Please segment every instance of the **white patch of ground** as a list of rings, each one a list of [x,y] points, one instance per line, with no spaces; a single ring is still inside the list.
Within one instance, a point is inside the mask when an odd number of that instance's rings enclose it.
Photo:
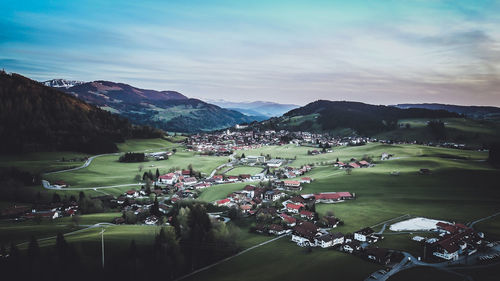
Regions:
[[[416,217],[418,218],[414,218],[396,223],[391,225],[390,228],[391,231],[423,231],[432,230],[436,229],[436,224],[439,222],[449,223],[445,221],[424,218],[422,217]]]

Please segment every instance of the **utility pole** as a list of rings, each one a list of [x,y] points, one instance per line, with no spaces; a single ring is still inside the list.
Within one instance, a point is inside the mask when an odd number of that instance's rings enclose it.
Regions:
[[[104,269],[105,262],[104,247],[104,237],[103,235],[105,231],[104,227],[100,233],[101,235],[101,239],[102,255],[102,268]]]

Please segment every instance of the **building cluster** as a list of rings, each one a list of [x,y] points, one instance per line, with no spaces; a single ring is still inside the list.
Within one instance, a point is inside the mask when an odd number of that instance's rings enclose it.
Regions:
[[[8,218],[25,219],[33,219],[38,218],[55,219],[63,217],[70,217],[76,214],[79,210],[78,203],[74,202],[65,203],[59,202],[61,203],[53,203],[46,205],[37,205],[36,207],[32,207],[23,205],[15,205],[11,207],[3,209],[0,214],[0,217]]]
[[[420,242],[424,245],[424,256],[428,259],[431,255],[440,259],[453,261],[454,260],[458,260],[461,255],[468,256],[477,252],[479,248],[488,243],[484,239],[484,234],[480,232],[477,232],[471,228],[459,223],[452,224],[443,222],[438,222],[436,226],[439,233],[439,238],[430,238],[428,239],[420,236],[416,236],[411,239]]]
[[[259,148],[263,146],[291,144],[325,148],[326,147],[349,145],[361,145],[370,142],[371,138],[359,137],[333,137],[328,134],[313,133],[307,132],[292,132],[285,130],[275,131],[277,130],[250,131],[237,129],[233,131],[229,130],[217,132],[193,134],[186,139],[186,145],[189,150],[210,154],[221,155],[226,155],[236,150],[243,150]]]

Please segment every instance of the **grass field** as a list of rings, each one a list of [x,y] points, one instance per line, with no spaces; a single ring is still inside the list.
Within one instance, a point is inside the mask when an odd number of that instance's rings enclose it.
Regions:
[[[20,169],[34,173],[38,173],[71,168],[81,166],[85,161],[73,161],[60,161],[64,158],[67,159],[84,158],[90,155],[80,153],[70,152],[37,152],[35,153],[28,153],[12,155],[0,155],[0,167],[16,167]]]
[[[414,145],[387,145],[375,143],[363,146],[334,148],[334,152],[315,156],[307,155],[308,147],[299,147],[292,145],[266,147],[237,153],[248,155],[269,154],[273,157],[296,158],[290,165],[297,166],[313,163],[317,166],[306,175],[314,179],[313,183],[304,185],[303,194],[332,191],[348,191],[356,194],[357,199],[335,204],[317,204],[316,209],[322,216],[330,211],[343,220],[345,225],[334,229],[343,233],[351,233],[361,228],[378,224],[386,220],[406,214],[466,223],[500,211],[500,191],[497,187],[500,171],[491,167],[485,160],[488,153]],[[189,280],[232,280],[321,279],[327,274],[334,273],[337,280],[362,280],[381,267],[350,255],[343,254],[332,250],[315,249],[310,253],[283,238],[251,251],[194,276]],[[116,156],[105,156],[96,159],[89,167],[81,170],[46,176],[51,181],[63,179],[75,187],[82,187],[131,183],[138,172],[139,163],[119,163]],[[32,235],[44,237],[75,230],[68,218],[38,225],[29,222],[15,223],[0,223],[0,242],[5,243],[12,241],[26,241]],[[199,156],[178,146],[178,152],[167,161],[153,161],[142,163],[144,167],[142,172],[159,168],[162,174],[172,167],[184,168],[192,163],[194,169],[208,174],[216,167],[228,161],[227,157]],[[146,226],[115,226],[107,228],[105,236],[112,249],[110,255],[119,255],[133,238],[139,243],[149,244],[159,228]],[[376,246],[405,250],[417,256],[421,254],[417,243],[410,240],[411,235],[389,235]],[[242,189],[247,183],[214,185],[202,191],[198,200],[209,202],[224,198],[230,193]],[[98,251],[99,229],[90,229],[67,238],[82,251]],[[376,166],[370,168],[354,169],[350,175],[326,163],[338,159],[347,163],[352,158],[360,159],[364,156],[372,157]],[[168,143],[162,140],[127,141],[119,147],[121,151],[160,150]],[[401,273],[390,280],[420,280],[427,274],[448,279],[448,273],[428,271],[424,268]],[[244,248],[266,241],[271,237],[248,233],[249,225],[240,225],[241,231],[238,240]],[[500,216],[477,224],[477,229],[492,237],[500,237]],[[117,213],[82,216],[82,224],[91,224],[104,220],[110,221]],[[257,167],[239,167],[227,174],[253,173],[248,171]],[[15,164],[27,167],[43,167],[43,163],[24,163],[19,159]],[[38,160],[50,166],[60,155],[45,159],[41,155]],[[393,154],[395,158],[387,161],[379,161],[382,152]],[[107,193],[119,194],[130,187],[102,190]],[[433,172],[429,175],[418,175],[419,168],[428,168]],[[68,196],[79,191],[56,191]],[[40,246],[50,246],[53,241],[46,240]],[[400,176],[390,176],[391,171],[398,171]],[[42,187],[33,187],[34,192]]]
[[[320,249],[315,249],[310,253],[306,252],[304,248],[298,247],[285,237],[278,240],[255,249],[217,266],[197,274],[185,280],[324,280],[325,276],[335,276],[335,280],[362,280],[371,273],[381,268],[380,266],[374,263],[369,263],[357,257],[332,250]]]
[[[263,168],[261,167],[242,166],[239,166],[225,173],[225,175],[230,176],[237,176],[241,174],[247,174],[254,175],[259,173],[262,172]]]
[[[72,222],[70,217],[67,217],[53,220],[49,219],[43,219],[40,224],[38,224],[30,220],[21,222],[5,221],[0,221],[0,246],[3,245],[7,246],[11,243],[21,243],[29,240],[31,236],[35,236],[37,239],[54,236],[58,233],[65,233],[83,228],[87,226],[102,222],[111,222],[113,218],[121,216],[121,213],[117,212],[113,212],[109,213],[104,213],[81,215],[80,218],[79,226],[75,226]]]
[[[119,157],[114,155],[98,157],[94,160],[90,166],[84,169],[57,174],[47,175],[46,178],[51,182],[58,180],[64,180],[73,187],[89,187],[104,186],[124,184],[137,183],[134,179],[136,175],[142,176],[143,172],[151,170],[154,173],[158,168],[161,174],[167,173],[169,169],[174,168],[185,169],[191,164],[195,170],[208,174],[214,169],[227,161],[227,157],[203,156],[196,155],[194,152],[181,151],[179,150],[167,160],[157,161],[151,161],[139,163],[122,163],[117,161]],[[138,171],[140,166],[143,166],[142,171]]]
[[[440,120],[445,123],[447,140],[460,143],[466,143],[476,145],[482,145],[487,144],[500,138],[500,123],[491,121],[460,118],[445,118]],[[373,137],[381,139],[390,139],[409,140],[426,141],[434,139],[426,127],[427,121],[432,119],[403,119],[398,121],[401,124],[410,124],[409,130],[403,127],[392,131],[381,133]]]
[[[235,183],[231,184],[225,184],[215,185],[204,189],[198,198],[198,200],[200,200],[208,202],[212,202],[216,200],[222,199],[227,197],[227,195],[235,191],[242,190],[247,183]]]

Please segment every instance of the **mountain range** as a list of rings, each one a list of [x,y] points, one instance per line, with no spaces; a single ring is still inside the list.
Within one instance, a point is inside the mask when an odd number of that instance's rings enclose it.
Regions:
[[[59,90],[17,74],[9,74],[2,71],[0,75],[0,134],[2,141],[0,152],[12,153],[16,152],[62,150],[67,151],[80,151],[90,153],[99,153],[117,151],[116,142],[120,142],[127,138],[137,138],[160,137],[163,133],[150,127],[133,125],[126,119],[87,103],[73,96],[64,93]]]
[[[215,130],[233,126],[237,124],[250,122],[263,119],[258,117],[250,116],[234,110],[227,109],[196,99],[189,98],[177,91],[160,91],[137,88],[127,84],[108,81],[99,81],[76,83],[72,86],[70,81],[66,83],[61,78],[43,82],[43,84],[55,87],[84,101],[125,117],[137,124],[150,125],[167,131],[193,133],[194,132]],[[60,85],[67,85],[70,87],[58,86]]]
[[[293,109],[300,107],[299,105],[289,104],[283,104],[272,102],[261,101],[247,102],[234,102],[222,100],[208,100],[212,103],[224,108],[226,108],[238,111],[246,115],[253,116],[258,116],[263,120],[267,119],[271,117],[275,117],[280,116]]]

